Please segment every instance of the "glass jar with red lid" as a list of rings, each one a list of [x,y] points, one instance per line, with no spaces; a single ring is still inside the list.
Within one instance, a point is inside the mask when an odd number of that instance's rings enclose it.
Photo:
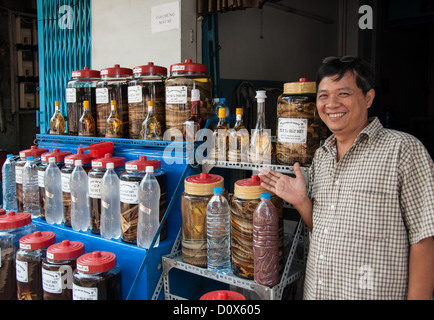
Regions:
[[[187,177],[184,182],[184,191],[181,197],[181,211],[182,249],[182,258],[184,262],[201,267],[207,267],[207,243],[206,220],[206,207],[213,194],[214,187],[224,187],[224,178],[218,175],[205,173],[200,174]]]
[[[83,101],[89,101],[89,106],[90,112],[93,118],[96,119],[96,105],[95,90],[97,82],[100,80],[100,71],[92,70],[88,67],[85,67],[81,70],[76,70],[71,72],[71,80],[67,81],[66,90],[67,118],[68,120],[68,135],[78,136],[79,120],[83,112]]]
[[[90,205],[91,229],[92,233],[99,234],[100,232],[101,204],[101,182],[104,175],[106,171],[106,165],[110,162],[114,164],[114,170],[119,177],[125,168],[125,157],[116,157],[109,153],[107,153],[103,158],[93,159],[91,163],[93,168],[88,172],[88,179],[89,193]]]
[[[77,267],[73,275],[73,300],[122,300],[122,284],[121,269],[116,260],[116,255],[110,252],[100,251],[95,251],[82,255],[77,260]]]
[[[55,233],[48,231],[36,231],[32,233],[24,236],[20,240],[20,248],[17,253],[16,258],[16,269],[17,291],[17,296],[19,300],[43,300],[42,281],[42,274],[41,269],[43,260],[46,256],[46,248],[55,243]]]
[[[128,99],[129,121],[129,137],[133,139],[138,139],[142,126],[142,124],[148,114],[147,105],[148,101],[154,101],[154,114],[161,125],[161,129],[164,134],[165,128],[165,82],[167,75],[167,68],[155,65],[153,62],[149,62],[145,65],[133,68],[133,74],[134,78],[128,82]]]
[[[190,117],[192,104],[191,101],[191,95],[192,89],[199,89],[201,102],[200,111],[201,117],[206,120],[212,117],[212,80],[207,74],[207,66],[199,63],[195,63],[190,59],[186,59],[183,63],[173,64],[170,67],[170,75],[166,81],[166,108],[165,112],[166,116],[166,129],[178,129],[182,134],[182,124]]]
[[[7,212],[0,212],[0,262],[1,260],[0,269],[0,300],[17,300],[16,277],[16,272],[15,268],[16,262],[16,253],[19,248],[19,241],[22,236],[32,233],[35,229],[35,226],[32,222],[31,216],[29,213],[11,211]]]
[[[76,241],[63,240],[62,242],[54,244],[48,247],[46,257],[42,263],[42,276],[43,296],[44,300],[72,300],[72,283],[73,273],[76,268],[76,262],[77,258],[85,253],[85,247],[83,243]]]
[[[115,64],[114,67],[105,68],[100,71],[101,80],[97,82],[96,89],[96,107],[97,113],[96,115],[97,137],[105,137],[106,133],[106,121],[110,114],[111,108],[110,102],[116,99],[118,113],[122,121],[123,131],[123,137],[128,139],[128,127],[129,129],[128,120],[128,81],[132,79],[132,69],[122,67],[118,64]]]

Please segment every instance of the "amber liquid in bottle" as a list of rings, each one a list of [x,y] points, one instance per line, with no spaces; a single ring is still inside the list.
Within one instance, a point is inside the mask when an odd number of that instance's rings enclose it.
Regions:
[[[117,110],[117,104],[116,100],[111,100],[111,112],[107,120],[106,127],[106,135],[104,136],[111,138],[122,138],[123,136],[123,124]]]
[[[154,102],[152,101],[148,101],[148,113],[146,119],[144,120],[142,124],[142,128],[140,134],[140,139],[149,140],[161,140],[162,136],[161,128],[161,124],[160,123],[155,116],[154,111]]]
[[[226,161],[226,155],[228,148],[228,128],[226,122],[226,112],[224,108],[220,108],[218,112],[219,121],[213,132],[213,139],[215,144],[212,152],[211,153],[211,159],[215,160]]]
[[[228,160],[235,162],[248,162],[248,157],[247,155],[249,147],[249,134],[244,124],[243,119],[243,108],[236,108],[236,122],[234,128],[229,130],[229,141]]]
[[[84,101],[83,104],[83,113],[79,121],[79,136],[95,136],[95,122],[90,112],[89,107],[89,101]]]
[[[65,134],[65,120],[63,116],[60,111],[60,103],[59,101],[55,101],[55,111],[53,115],[50,120],[50,134],[62,135]]]
[[[205,122],[205,121],[200,115],[200,101],[193,101],[192,104],[191,112],[191,116],[184,122],[182,127],[183,135],[185,141],[196,141],[196,134],[199,130],[204,128]]]

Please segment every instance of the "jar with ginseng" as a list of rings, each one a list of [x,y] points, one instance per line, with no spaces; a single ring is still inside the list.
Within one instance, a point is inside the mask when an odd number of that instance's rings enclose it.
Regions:
[[[102,69],[100,72],[101,79],[97,83],[95,91],[96,93],[96,135],[99,137],[106,137],[106,122],[110,114],[111,110],[110,102],[113,100],[117,100],[117,110],[122,122],[123,127],[122,130],[124,138],[128,138],[128,92],[128,81],[132,79],[132,69],[120,67],[121,66],[117,64],[113,67]]]
[[[277,111],[277,130],[276,159],[279,164],[288,165],[294,165],[297,161],[303,166],[310,165],[316,150],[319,147],[322,134],[322,123],[319,117],[316,105],[316,82],[310,82],[305,78],[301,78],[299,82],[284,83],[284,93],[278,98]]]
[[[135,244],[137,243],[138,206],[139,202],[138,195],[140,183],[146,174],[146,167],[151,165],[154,169],[154,174],[160,186],[160,209],[159,213],[160,217],[160,222],[167,209],[167,175],[161,168],[161,162],[156,159],[151,159],[141,155],[138,160],[134,160],[126,162],[125,167],[126,171],[121,174],[120,179],[120,191],[121,213],[121,239],[125,242]],[[160,234],[160,241],[166,239],[167,235],[167,222],[162,227]]]
[[[83,101],[89,101],[89,111],[93,118],[96,119],[96,103],[95,90],[97,82],[100,80],[100,71],[92,70],[88,67],[85,67],[81,70],[71,71],[71,80],[67,82],[66,91],[67,114],[68,124],[68,135],[78,136],[79,130],[79,120],[83,112]]]
[[[182,124],[190,117],[192,104],[191,101],[191,95],[192,89],[199,89],[201,102],[200,105],[200,115],[205,121],[212,117],[212,80],[207,74],[207,66],[203,64],[193,63],[191,59],[186,59],[184,63],[174,64],[170,66],[170,75],[167,79],[165,84],[166,90],[166,108],[165,113],[167,130],[178,129],[182,134]]]
[[[167,68],[154,65],[153,61],[147,64],[133,68],[133,74],[134,78],[128,82],[128,101],[129,123],[129,138],[138,139],[142,128],[142,124],[146,117],[148,112],[148,101],[154,101],[154,114],[161,126],[161,130],[164,134],[165,128],[165,82],[167,75]]]
[[[250,279],[254,278],[253,236],[253,214],[261,199],[260,197],[262,192],[269,192],[271,196],[271,201],[275,207],[279,217],[279,269],[283,270],[283,207],[282,200],[274,194],[266,190],[260,185],[261,181],[257,175],[254,175],[249,178],[236,181],[234,185],[234,193],[230,200],[231,214],[231,252],[233,273],[238,276],[243,278]]]
[[[90,207],[91,231],[96,234],[100,234],[101,203],[101,182],[104,175],[106,171],[106,165],[110,162],[114,164],[114,170],[119,177],[124,170],[125,166],[125,157],[114,157],[108,153],[102,158],[97,159],[93,159],[91,163],[92,167],[88,174],[88,183],[89,193]]]
[[[20,248],[17,253],[16,260],[16,268],[17,294],[18,300],[43,300],[42,279],[42,270],[41,272],[42,262],[46,256],[46,249],[51,245],[55,243],[55,233],[48,231],[34,231],[36,232],[23,236],[20,240]]]
[[[218,175],[205,173],[191,176],[186,178],[184,182],[184,191],[181,197],[181,221],[182,239],[181,243],[182,247],[182,260],[186,263],[201,267],[207,267],[207,243],[206,220],[206,207],[213,194],[214,187],[224,187],[224,178]]]

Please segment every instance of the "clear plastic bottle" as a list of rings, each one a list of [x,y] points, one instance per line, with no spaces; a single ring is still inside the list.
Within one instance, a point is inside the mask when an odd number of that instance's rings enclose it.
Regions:
[[[71,225],[74,231],[86,231],[90,226],[90,205],[89,200],[88,181],[88,177],[82,166],[81,160],[75,160],[75,166],[74,170],[71,175],[70,182],[71,204]]]
[[[101,186],[101,212],[100,233],[103,238],[110,239],[118,239],[121,235],[121,223],[120,219],[121,215],[120,204],[120,180],[114,169],[114,163],[107,163],[106,168],[107,169],[102,179]]]
[[[137,246],[145,248],[149,248],[158,229],[160,224],[159,220],[160,196],[160,187],[158,182],[154,175],[154,170],[153,166],[146,166],[146,174],[139,186],[139,215],[137,233]],[[158,246],[159,242],[159,236],[154,245],[154,246]]]
[[[45,218],[48,224],[61,224],[64,219],[63,200],[62,185],[61,172],[56,162],[56,157],[50,157],[48,162],[48,166],[44,174],[45,198]]]
[[[254,268],[254,281],[259,284],[271,287],[279,283],[280,278],[279,275],[279,218],[275,206],[270,200],[270,193],[264,192],[266,193],[261,193],[261,201],[253,213],[253,246]]]
[[[227,200],[223,195],[223,188],[219,187],[214,187],[214,195],[210,200],[207,206],[206,214],[207,228],[207,257],[208,261],[207,266],[208,270],[214,271],[219,273],[228,274],[231,270],[230,226],[231,224],[230,217],[230,208]]]
[[[40,216],[39,190],[38,181],[38,169],[36,161],[34,161],[34,157],[26,157],[26,163],[23,169],[23,207],[24,211],[31,214],[32,218],[36,218]]]
[[[16,185],[15,174],[15,163],[13,154],[8,154],[6,160],[3,165],[2,170],[2,179],[3,201],[3,208],[7,211],[17,211]]]

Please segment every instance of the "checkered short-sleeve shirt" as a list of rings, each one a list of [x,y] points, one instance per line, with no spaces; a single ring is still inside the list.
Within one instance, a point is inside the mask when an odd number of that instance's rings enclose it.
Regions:
[[[405,133],[383,128],[378,119],[374,118],[358,136],[353,145],[338,163],[336,159],[336,141],[333,135],[317,150],[311,169],[310,193],[313,204],[313,225],[307,265],[304,295],[306,299],[405,299],[407,294],[409,245],[434,235],[434,168],[432,159],[422,144],[415,138]]]

